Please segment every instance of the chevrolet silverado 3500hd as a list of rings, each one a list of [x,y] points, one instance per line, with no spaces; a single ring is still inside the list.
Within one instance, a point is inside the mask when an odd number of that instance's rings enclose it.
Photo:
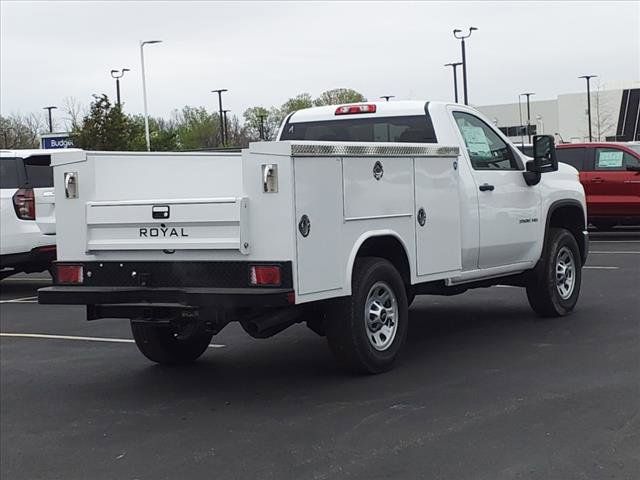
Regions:
[[[313,108],[296,112],[285,118],[277,141],[254,143],[240,154],[184,153],[61,152],[53,155],[57,217],[58,255],[54,285],[38,291],[40,303],[87,305],[87,318],[129,318],[137,347],[152,361],[171,364],[194,361],[205,351],[212,337],[231,321],[239,321],[250,336],[267,338],[298,322],[305,322],[312,330],[325,337],[340,363],[351,370],[374,373],[390,369],[408,334],[408,306],[417,294],[455,295],[472,288],[503,284],[525,287],[531,307],[541,316],[562,316],[572,311],[578,299],[582,268],[588,252],[585,198],[576,169],[556,162],[552,136],[535,137],[533,161],[522,155],[494,125],[473,108],[456,104],[414,101],[370,103]]]

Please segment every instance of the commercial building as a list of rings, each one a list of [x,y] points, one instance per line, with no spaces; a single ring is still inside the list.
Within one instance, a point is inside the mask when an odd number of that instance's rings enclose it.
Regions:
[[[530,100],[530,125],[527,131],[527,98],[521,95],[519,103],[481,106],[476,107],[484,114],[509,137],[516,142],[528,143],[528,134],[555,134],[557,142],[581,142],[589,140],[587,108],[587,97],[586,92],[580,93],[570,93],[558,95],[557,99],[545,100],[535,100],[533,95]],[[604,84],[597,86],[592,85],[591,96],[592,141],[629,141],[640,140],[640,81],[615,84]]]

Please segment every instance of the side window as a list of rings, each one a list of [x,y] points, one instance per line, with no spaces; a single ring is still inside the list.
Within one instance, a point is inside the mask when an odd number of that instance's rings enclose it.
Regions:
[[[462,112],[453,112],[453,116],[462,135],[471,161],[472,167],[477,170],[518,170],[519,166],[514,154],[509,145],[505,142],[486,124],[482,120],[470,114]]]
[[[640,162],[634,157],[628,153],[621,150],[610,148],[596,148],[595,165],[595,170],[602,171],[625,171],[627,166],[639,166]]]
[[[557,158],[559,162],[565,163],[571,165],[579,171],[583,171],[585,168],[585,158],[586,148],[558,148],[556,151]]]

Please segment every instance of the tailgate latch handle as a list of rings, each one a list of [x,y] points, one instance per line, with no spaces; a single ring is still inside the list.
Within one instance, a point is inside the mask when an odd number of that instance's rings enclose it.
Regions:
[[[156,205],[152,206],[152,218],[155,219],[169,219],[170,217],[170,209],[169,205]]]

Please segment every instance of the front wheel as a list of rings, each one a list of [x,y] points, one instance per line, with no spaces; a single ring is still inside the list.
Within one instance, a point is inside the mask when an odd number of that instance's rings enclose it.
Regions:
[[[186,324],[183,328],[177,329],[170,326],[156,325],[149,323],[139,323],[132,320],[131,325],[133,337],[138,348],[148,359],[161,364],[170,365],[190,363],[199,358],[206,350],[214,333],[206,331],[201,323]]]
[[[390,369],[396,360],[407,336],[408,322],[408,309],[404,283],[399,273],[389,261],[381,258],[368,257],[358,259],[354,267],[351,296],[341,300],[329,313],[326,324],[326,333],[329,345],[340,364],[349,370],[361,373],[379,373]]]
[[[542,317],[555,317],[567,315],[574,309],[579,296],[581,284],[581,256],[576,240],[568,230],[560,228],[552,228],[549,232],[540,263],[535,269],[526,289],[529,302],[533,310]]]

